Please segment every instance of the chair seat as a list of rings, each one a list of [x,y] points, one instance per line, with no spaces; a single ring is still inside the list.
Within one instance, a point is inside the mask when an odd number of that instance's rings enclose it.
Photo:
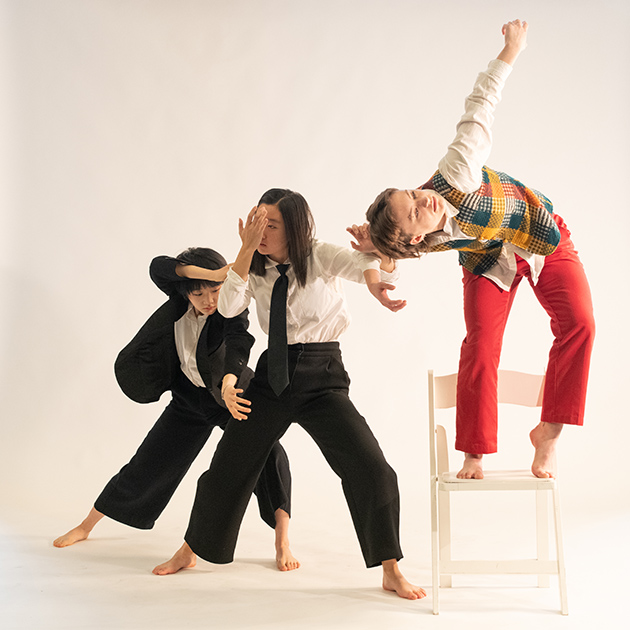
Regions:
[[[484,472],[483,480],[471,479],[457,479],[457,472],[451,471],[438,475],[439,489],[449,491],[484,490],[553,490],[556,480],[552,478],[537,478],[528,470],[490,470]]]

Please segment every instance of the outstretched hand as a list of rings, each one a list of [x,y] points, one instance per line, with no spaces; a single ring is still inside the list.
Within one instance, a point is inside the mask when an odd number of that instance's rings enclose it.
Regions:
[[[352,235],[352,236],[357,242],[351,241],[351,247],[355,250],[364,253],[378,253],[377,250],[373,244],[370,236],[369,223],[365,223],[360,226],[354,224],[350,227],[346,228],[346,231]]]
[[[374,282],[367,285],[370,292],[383,306],[395,313],[405,307],[407,303],[406,300],[393,300],[388,296],[388,291],[395,289],[395,286],[389,283],[383,282]]]

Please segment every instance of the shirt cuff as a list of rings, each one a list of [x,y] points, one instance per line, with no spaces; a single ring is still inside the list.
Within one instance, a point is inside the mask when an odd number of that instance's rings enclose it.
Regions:
[[[503,80],[507,79],[513,69],[511,65],[499,59],[494,59],[489,62],[488,67],[488,72],[494,76]]]

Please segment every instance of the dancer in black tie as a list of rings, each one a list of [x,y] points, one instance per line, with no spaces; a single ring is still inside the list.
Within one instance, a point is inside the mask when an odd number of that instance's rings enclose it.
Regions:
[[[383,587],[407,599],[423,599],[424,590],[407,582],[397,565],[402,556],[399,540],[399,496],[396,475],[386,460],[370,428],[348,397],[349,379],[342,362],[338,339],[350,323],[339,277],[360,283],[377,275],[389,282],[396,267],[387,257],[378,258],[313,239],[314,222],[305,198],[291,190],[273,189],[264,194],[245,222],[239,221],[242,248],[224,283],[219,302],[219,311],[228,318],[243,312],[254,298],[261,328],[270,334],[268,350],[261,355],[246,398],[238,397],[241,422],[230,422],[220,442],[209,470],[201,476],[184,545],[165,563],[154,570],[161,574],[173,573],[188,566],[194,554],[213,563],[231,563],[240,525],[255,482],[273,444],[296,422],[312,436],[341,482],[367,567],[383,566]],[[189,266],[186,272],[208,280],[212,273]]]

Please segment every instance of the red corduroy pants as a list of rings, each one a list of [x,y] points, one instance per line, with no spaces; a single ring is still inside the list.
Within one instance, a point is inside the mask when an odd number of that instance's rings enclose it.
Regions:
[[[590,360],[595,328],[590,290],[581,262],[570,238],[570,234],[564,222],[558,215],[553,215],[561,233],[561,241],[556,251],[545,259],[545,263],[537,283],[533,284],[528,263],[517,256],[517,272],[510,291],[503,290],[490,280],[482,276],[477,276],[463,269],[464,311],[467,332],[461,350],[457,394],[457,421],[456,450],[479,455],[497,452],[497,376],[504,331],[517,289],[523,277],[527,278],[538,300],[550,317],[554,340],[549,355],[544,392],[541,422],[582,425]],[[536,332],[529,330],[524,333],[530,337]]]

